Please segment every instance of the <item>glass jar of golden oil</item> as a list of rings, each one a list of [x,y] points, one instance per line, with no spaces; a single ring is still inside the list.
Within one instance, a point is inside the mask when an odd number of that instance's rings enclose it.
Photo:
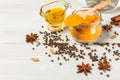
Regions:
[[[53,32],[59,31],[63,29],[64,25],[63,24],[64,19],[66,15],[66,11],[69,7],[70,5],[71,4],[63,0],[58,0],[60,1],[55,1],[45,4],[42,6],[41,5],[40,11],[40,15],[44,18],[48,25],[48,29]]]

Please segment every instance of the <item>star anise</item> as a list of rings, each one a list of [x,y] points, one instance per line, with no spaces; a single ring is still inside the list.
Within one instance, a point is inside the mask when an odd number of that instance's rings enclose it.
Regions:
[[[92,68],[91,67],[89,64],[90,63],[84,64],[82,61],[82,65],[77,65],[78,69],[77,73],[82,73],[83,71],[86,76],[87,76],[87,73],[91,73]]]
[[[103,61],[99,61],[98,66],[99,71],[100,70],[107,71],[108,70],[109,71],[111,66],[110,66],[109,62],[105,59]]]
[[[112,29],[112,25],[110,24],[108,25],[104,25],[103,28],[105,31],[110,31]]]
[[[36,34],[30,33],[32,34],[28,35],[30,34],[26,35],[26,42],[31,43],[35,42],[38,38],[39,36]]]

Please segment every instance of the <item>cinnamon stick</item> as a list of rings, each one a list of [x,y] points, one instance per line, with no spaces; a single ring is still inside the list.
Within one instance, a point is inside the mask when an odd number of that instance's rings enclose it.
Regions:
[[[113,25],[120,26],[120,14],[111,18],[111,24]]]
[[[118,15],[116,16],[111,18],[112,21],[119,21],[120,19],[120,15]]]
[[[112,21],[111,24],[113,25],[120,26],[120,20],[118,21]]]

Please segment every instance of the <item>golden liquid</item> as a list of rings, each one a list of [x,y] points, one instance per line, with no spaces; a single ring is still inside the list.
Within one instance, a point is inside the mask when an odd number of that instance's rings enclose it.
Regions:
[[[58,25],[63,22],[65,15],[65,9],[61,7],[55,7],[57,8],[52,8],[46,11],[45,14],[45,19],[49,24],[54,25]]]

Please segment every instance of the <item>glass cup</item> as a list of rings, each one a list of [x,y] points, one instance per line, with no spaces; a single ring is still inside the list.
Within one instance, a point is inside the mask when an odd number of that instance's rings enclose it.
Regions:
[[[53,32],[62,30],[64,26],[63,27],[63,22],[66,15],[66,11],[69,7],[70,5],[71,4],[63,0],[57,0],[59,1],[55,1],[42,5],[44,6],[41,6],[40,10],[40,14],[45,20],[48,24],[48,29]]]
[[[92,42],[96,40],[100,37],[102,31],[101,20],[101,15],[99,11],[95,11],[95,12],[90,13],[84,18],[83,19],[82,23],[80,25],[76,26],[71,26],[69,27],[69,31],[72,37],[79,42],[88,43],[88,42]],[[73,14],[79,14],[82,18],[82,14],[84,14],[84,11],[91,9],[89,8],[84,8],[80,9],[73,11],[72,15]]]
[[[117,5],[119,1],[120,0],[111,0],[111,2],[105,7],[100,11],[104,11],[104,12],[113,10]],[[86,2],[88,6],[88,7],[92,7],[99,3],[103,1],[106,1],[104,0],[86,0]]]

